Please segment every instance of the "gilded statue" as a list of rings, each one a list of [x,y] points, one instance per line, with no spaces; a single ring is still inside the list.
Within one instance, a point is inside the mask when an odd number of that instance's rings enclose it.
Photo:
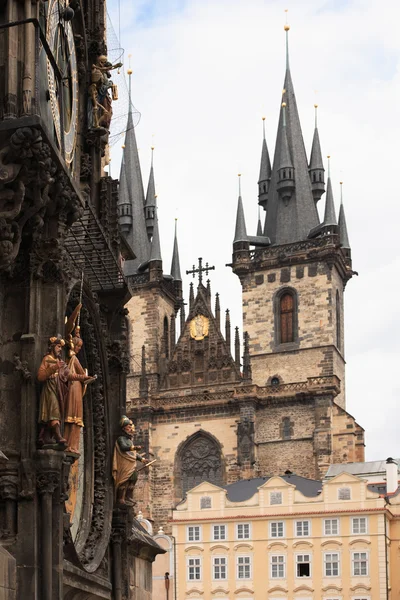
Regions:
[[[115,490],[116,500],[118,504],[133,505],[133,491],[138,478],[137,461],[141,462],[147,467],[150,463],[143,456],[137,452],[142,447],[134,445],[133,440],[135,429],[133,422],[127,417],[123,416],[120,421],[120,426],[122,430],[122,434],[115,443],[113,459],[113,475]]]
[[[118,63],[113,65],[109,62],[106,56],[102,55],[97,58],[96,63],[92,65],[91,76],[91,83],[89,87],[89,126],[94,129],[104,130],[104,134],[109,129],[112,116],[112,100],[117,100],[117,90],[111,79],[111,75],[110,71],[121,67],[123,63]],[[112,97],[109,92],[110,88],[112,92]]]
[[[69,371],[68,391],[66,395],[64,417],[64,435],[67,445],[67,451],[72,452],[79,455],[80,434],[84,425],[83,418],[83,399],[88,384],[96,380],[97,376],[89,377],[86,370],[82,366],[77,356],[83,346],[83,341],[80,335],[80,327],[76,324],[82,305],[83,304],[79,304],[67,321],[65,327],[66,338],[69,349],[67,363]]]

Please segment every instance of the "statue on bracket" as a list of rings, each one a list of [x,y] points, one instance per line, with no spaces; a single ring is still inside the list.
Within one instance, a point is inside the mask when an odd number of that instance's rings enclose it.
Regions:
[[[137,469],[137,461],[144,463],[143,469],[156,461],[148,461],[136,450],[141,450],[141,446],[135,446],[133,442],[133,438],[135,431],[135,427],[132,421],[126,416],[122,416],[120,423],[122,434],[117,440],[115,444],[113,459],[113,475],[115,490],[116,500],[118,504],[128,505],[132,506],[134,504],[133,499],[133,490],[138,478],[138,473],[141,469]]]
[[[79,303],[65,324],[65,332],[67,344],[69,348],[67,363],[69,371],[69,378],[68,391],[65,402],[64,419],[64,434],[67,444],[67,451],[71,452],[79,456],[80,433],[83,426],[83,400],[88,384],[93,382],[97,379],[97,375],[89,377],[86,369],[83,368],[77,356],[83,346],[83,341],[80,335],[79,316],[83,304]]]
[[[91,83],[89,87],[89,104],[88,111],[89,129],[97,131],[101,136],[108,132],[110,126],[112,115],[112,100],[117,100],[118,96],[117,87],[112,83],[110,71],[121,67],[123,63],[118,63],[114,65],[108,61],[107,56],[101,55],[92,66],[91,77]],[[111,97],[109,92],[111,88]]]

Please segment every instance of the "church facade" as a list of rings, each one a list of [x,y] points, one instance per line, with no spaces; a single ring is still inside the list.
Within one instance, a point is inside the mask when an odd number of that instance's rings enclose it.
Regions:
[[[166,528],[172,509],[184,498],[187,491],[204,480],[221,486],[243,479],[282,474],[288,470],[304,477],[321,479],[332,462],[362,461],[364,457],[364,430],[346,410],[343,297],[346,284],[353,275],[350,247],[343,204],[336,219],[330,172],[325,176],[317,123],[309,159],[305,150],[288,58],[274,156],[271,164],[265,133],[262,144],[258,203],[265,211],[265,223],[259,222],[256,235],[248,235],[240,191],[239,196],[231,268],[242,284],[243,344],[237,328],[232,336],[228,312],[222,325],[218,294],[213,300],[209,281],[203,281],[211,268],[201,262],[195,270],[199,277],[197,291],[191,285],[188,312],[182,298],[182,280],[176,236],[170,273],[165,272],[160,250],[153,165],[146,198],[143,191],[135,138],[127,135],[120,181],[128,181],[127,191],[119,197],[129,208],[123,212],[140,215],[125,223],[127,240],[132,235],[133,251],[143,259],[125,265],[132,297],[128,304],[130,327],[130,372],[127,379],[127,404],[143,446],[157,460],[152,472],[137,483],[137,502],[144,515]],[[320,221],[316,204],[326,192],[324,218]],[[180,336],[176,337],[177,319],[180,323]],[[127,163],[135,166],[128,173],[125,167]]]

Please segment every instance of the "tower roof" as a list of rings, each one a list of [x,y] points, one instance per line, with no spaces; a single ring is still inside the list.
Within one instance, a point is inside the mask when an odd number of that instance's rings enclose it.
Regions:
[[[350,249],[350,244],[348,234],[345,214],[343,202],[342,187],[342,181],[341,184],[341,202],[340,206],[338,223],[339,227],[340,242],[341,246],[345,249]]]
[[[153,157],[154,149],[152,146],[151,166],[148,184],[145,202],[145,207],[152,207],[156,206],[155,180],[154,178]]]
[[[263,181],[269,180],[271,176],[271,164],[268,150],[266,141],[265,130],[265,119],[263,119],[263,135],[262,150],[260,166],[259,183]]]
[[[175,231],[174,240],[173,253],[171,267],[171,275],[175,281],[182,281],[180,266],[179,251],[178,247],[177,232],[177,218],[175,221]]]
[[[302,133],[294,89],[288,62],[288,52],[287,55],[287,65],[284,83],[284,91],[283,98],[285,106],[281,106],[271,179],[268,198],[268,208],[266,216],[264,233],[271,239],[272,244],[280,244],[289,243],[306,239],[310,230],[319,225],[319,218],[313,197],[308,168],[308,163]],[[280,197],[277,189],[278,177],[278,170],[282,162],[290,159],[294,168],[294,187],[292,197],[286,205]],[[284,125],[284,110],[285,114],[286,127]]]
[[[317,124],[317,105],[315,105],[315,112],[316,110],[315,119],[315,126],[312,145],[310,157],[309,169],[319,169],[323,170],[324,169],[321,149]]]
[[[126,261],[131,264],[126,265],[130,273],[136,272],[139,265],[148,259],[149,253],[149,244],[146,229],[144,212],[143,208],[145,199],[139,158],[135,133],[133,122],[131,96],[131,75],[129,75],[129,108],[127,126],[124,145],[123,158],[121,165],[119,196],[119,204],[130,204],[132,217],[132,226],[126,236],[126,240],[135,253],[136,257],[135,261]]]
[[[241,194],[240,181],[240,174],[239,177],[239,193],[237,209],[236,225],[235,230],[234,243],[239,242],[244,242],[248,241],[246,229],[245,219],[242,200]]]
[[[156,261],[162,261],[161,252],[160,241],[158,221],[157,211],[156,209],[155,215],[153,235],[151,243],[150,255],[149,262]]]
[[[337,222],[335,209],[332,188],[330,172],[330,162],[328,162],[328,173],[327,190],[324,217],[323,225],[328,226],[337,225]],[[331,159],[328,157],[328,161]]]

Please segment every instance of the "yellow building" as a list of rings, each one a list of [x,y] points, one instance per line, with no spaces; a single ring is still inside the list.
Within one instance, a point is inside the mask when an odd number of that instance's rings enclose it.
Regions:
[[[393,494],[387,495],[385,482],[373,478],[374,484],[345,471],[322,483],[288,473],[282,477],[260,478],[240,481],[224,488],[205,482],[192,489],[173,512],[172,529],[176,557],[175,578],[176,600],[339,600],[398,600],[400,596],[400,497],[397,493],[397,464],[391,462]]]

